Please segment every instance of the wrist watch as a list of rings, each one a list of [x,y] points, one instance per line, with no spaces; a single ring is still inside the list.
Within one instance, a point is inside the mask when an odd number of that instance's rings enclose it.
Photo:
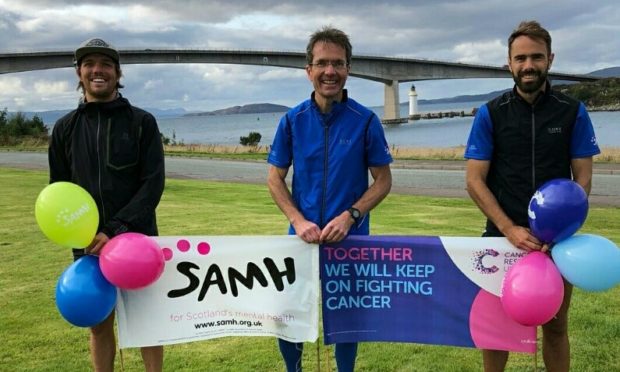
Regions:
[[[358,224],[361,217],[361,212],[356,208],[352,207],[348,209],[348,211],[355,222],[355,224]]]

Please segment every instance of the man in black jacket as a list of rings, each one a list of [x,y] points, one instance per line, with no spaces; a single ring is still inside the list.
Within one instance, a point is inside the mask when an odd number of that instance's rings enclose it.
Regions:
[[[466,182],[469,194],[488,219],[484,236],[505,236],[515,247],[528,251],[546,251],[548,246],[533,236],[528,228],[527,210],[530,199],[540,186],[551,179],[560,178],[574,179],[588,194],[591,188],[593,155],[600,153],[591,121],[583,103],[553,91],[546,77],[554,57],[551,51],[551,38],[548,32],[535,21],[521,23],[508,39],[508,65],[515,81],[513,90],[483,105],[476,114],[465,153],[467,160]],[[543,325],[543,358],[548,371],[569,371],[570,353],[568,334],[568,313],[573,285],[565,281],[564,299],[558,314],[550,321]],[[496,350],[483,350],[484,371],[504,371],[509,352]]]
[[[87,190],[95,200],[99,213],[99,224],[98,231],[91,244],[84,249],[74,249],[75,260],[84,254],[98,254],[109,239],[124,232],[137,232],[151,236],[158,235],[155,211],[164,189],[164,158],[161,138],[155,118],[147,112],[131,105],[119,92],[121,73],[118,50],[99,38],[93,38],[86,41],[76,49],[74,61],[83,97],[77,109],[59,119],[53,129],[49,150],[50,183],[61,181],[73,182]],[[116,348],[113,312],[104,322],[91,328],[91,355],[95,371],[113,371]],[[163,363],[163,346],[141,348],[146,371],[161,371]]]

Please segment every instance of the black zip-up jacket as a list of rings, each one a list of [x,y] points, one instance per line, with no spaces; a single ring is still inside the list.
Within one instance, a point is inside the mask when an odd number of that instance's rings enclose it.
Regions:
[[[557,178],[571,178],[571,137],[579,109],[579,102],[563,94],[553,91],[548,81],[545,92],[539,95],[532,106],[517,94],[516,88],[487,103],[488,110],[493,126],[494,151],[487,178],[487,185],[506,214],[518,225],[527,227],[529,225],[527,213],[529,202],[535,191],[547,181]],[[498,229],[491,221],[487,221],[487,233],[494,235],[499,233]]]
[[[53,129],[49,150],[50,183],[61,181],[73,182],[87,190],[95,200],[99,213],[99,224],[98,231],[103,232],[110,237],[129,231],[154,236],[158,234],[155,211],[164,189],[164,156],[160,133],[155,118],[147,112],[131,105],[128,100],[120,96],[114,101],[103,103],[96,102],[82,103],[74,110],[58,120]]]

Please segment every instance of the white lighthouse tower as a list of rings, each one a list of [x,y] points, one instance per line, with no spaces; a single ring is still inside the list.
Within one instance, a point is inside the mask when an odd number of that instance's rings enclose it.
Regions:
[[[413,83],[408,94],[409,98],[409,114],[410,118],[416,116],[418,113],[418,108],[417,97],[418,95],[415,89],[415,85],[414,87]]]

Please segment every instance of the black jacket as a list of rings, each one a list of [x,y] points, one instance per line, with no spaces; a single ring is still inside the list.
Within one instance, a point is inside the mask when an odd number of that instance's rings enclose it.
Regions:
[[[571,138],[579,108],[579,102],[560,93],[553,91],[548,83],[545,92],[531,105],[517,94],[516,88],[487,103],[488,110],[493,126],[494,152],[487,178],[487,185],[507,215],[511,217],[517,225],[528,226],[527,210],[530,199],[536,190],[547,181],[557,178],[571,178]],[[486,232],[497,232],[497,228],[488,220]]]
[[[120,96],[115,101],[103,103],[95,102],[81,104],[74,110],[58,120],[53,129],[49,150],[50,183],[61,181],[73,182],[87,190],[95,200],[99,211],[99,230],[111,237],[127,231],[137,232],[152,236],[158,234],[155,211],[164,189],[164,158],[162,142],[155,118],[144,110],[131,106],[128,100]]]

